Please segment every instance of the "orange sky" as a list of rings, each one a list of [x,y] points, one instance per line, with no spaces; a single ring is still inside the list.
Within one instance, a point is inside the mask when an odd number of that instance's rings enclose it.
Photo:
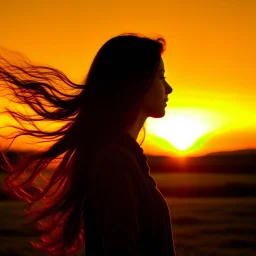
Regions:
[[[173,1],[169,0],[145,1],[131,0],[126,2],[117,0],[107,1],[68,1],[60,0],[39,2],[30,0],[22,1],[4,1],[1,5],[1,20],[0,25],[1,37],[0,46],[25,54],[36,64],[48,65],[58,68],[67,74],[69,78],[76,82],[81,82],[85,75],[93,58],[98,50],[106,40],[120,33],[127,32],[136,32],[155,37],[160,34],[167,40],[167,49],[163,56],[167,79],[175,91],[170,95],[165,117],[161,119],[147,119],[147,135],[143,147],[146,153],[159,154],[170,154],[181,152],[188,155],[198,155],[218,150],[230,150],[248,148],[256,148],[256,85],[256,79],[254,74],[256,58],[256,36],[255,32],[256,22],[256,2],[249,0],[220,1],[216,0],[185,0]],[[27,148],[22,141],[16,143],[18,147]],[[6,119],[1,116],[0,125]]]

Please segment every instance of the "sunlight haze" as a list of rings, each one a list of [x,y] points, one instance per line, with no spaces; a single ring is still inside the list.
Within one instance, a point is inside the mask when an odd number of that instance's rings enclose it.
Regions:
[[[160,119],[149,118],[146,123],[146,138],[142,146],[146,153],[169,155],[175,154],[192,155],[198,155],[216,151],[233,150],[249,148],[256,148],[256,112],[256,82],[255,71],[256,53],[255,49],[256,41],[255,29],[256,25],[256,2],[247,0],[225,1],[182,0],[178,1],[165,0],[153,1],[133,1],[125,2],[114,0],[110,3],[105,1],[54,1],[46,0],[42,2],[27,0],[25,1],[5,1],[1,3],[1,18],[0,27],[2,36],[0,46],[10,50],[19,52],[27,56],[33,64],[48,65],[61,70],[72,80],[78,83],[82,81],[86,75],[93,59],[100,47],[110,38],[124,32],[133,32],[153,37],[162,36],[167,40],[167,48],[163,56],[167,80],[173,89],[173,93],[168,96],[169,100],[165,117]],[[27,148],[25,139],[15,143],[18,148]],[[0,126],[10,119],[1,117]]]

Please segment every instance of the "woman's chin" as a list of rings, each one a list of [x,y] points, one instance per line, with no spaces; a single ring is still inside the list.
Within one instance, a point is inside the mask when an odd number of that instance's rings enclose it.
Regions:
[[[165,108],[162,109],[156,112],[151,115],[150,116],[150,117],[155,118],[161,118],[165,116]]]

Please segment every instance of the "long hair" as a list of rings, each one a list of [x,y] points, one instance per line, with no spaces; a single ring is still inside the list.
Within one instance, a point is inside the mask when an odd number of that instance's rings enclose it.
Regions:
[[[29,107],[36,113],[37,117],[24,114],[8,109],[1,113],[10,115],[23,127],[15,126],[9,126],[18,130],[17,134],[10,139],[15,139],[20,136],[29,136],[53,143],[46,149],[29,154],[14,164],[9,162],[4,152],[2,152],[3,162],[2,167],[7,173],[3,189],[8,193],[28,202],[25,208],[25,215],[31,219],[29,225],[37,223],[41,236],[40,242],[30,242],[35,248],[46,251],[51,255],[64,255],[78,251],[82,248],[84,240],[83,208],[86,197],[84,190],[87,168],[97,150],[114,139],[120,134],[128,130],[137,119],[141,103],[144,96],[150,88],[160,63],[161,55],[165,49],[165,41],[162,37],[154,39],[132,33],[125,33],[110,39],[100,48],[93,61],[85,78],[81,84],[77,84],[69,80],[65,74],[59,70],[51,67],[35,65],[26,60],[24,66],[12,64],[0,55],[0,82],[1,88],[7,89],[13,93],[15,102]],[[49,131],[42,130],[35,125],[37,121],[65,122],[61,128]],[[54,170],[38,184],[38,180],[51,162],[61,157],[60,162]],[[61,91],[61,82],[74,92],[72,94]],[[32,124],[35,129],[30,129],[23,126],[24,122]],[[32,206],[37,207],[33,211]]]

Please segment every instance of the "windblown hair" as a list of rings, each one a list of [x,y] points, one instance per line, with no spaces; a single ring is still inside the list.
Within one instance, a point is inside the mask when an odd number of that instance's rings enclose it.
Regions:
[[[137,119],[141,103],[144,96],[150,88],[160,63],[161,55],[165,49],[165,42],[163,38],[153,39],[132,33],[125,33],[110,39],[98,51],[84,80],[80,85],[69,80],[65,74],[59,70],[51,67],[34,65],[24,59],[25,66],[11,64],[7,59],[0,56],[0,87],[14,94],[15,102],[30,108],[35,112],[37,117],[13,111],[7,108],[1,113],[10,115],[23,127],[15,126],[9,126],[18,130],[17,134],[10,138],[14,140],[20,136],[30,136],[53,144],[44,150],[32,152],[17,163],[10,163],[4,151],[2,153],[3,162],[2,167],[7,173],[4,186],[6,192],[28,202],[25,208],[25,215],[31,218],[29,225],[38,223],[38,230],[42,236],[40,242],[31,242],[35,248],[46,251],[51,255],[64,255],[78,251],[82,248],[84,241],[84,230],[83,213],[86,196],[84,189],[87,171],[93,157],[103,145],[111,142],[115,137],[129,129]],[[50,163],[62,156],[61,161],[45,180],[45,186],[38,184],[36,179],[40,178]],[[62,127],[53,131],[44,131],[36,126],[37,121],[51,121],[55,123],[65,123]],[[74,92],[66,93],[61,90],[61,82]],[[31,123],[35,129],[24,128],[23,122]],[[36,205],[36,209],[31,209]]]

